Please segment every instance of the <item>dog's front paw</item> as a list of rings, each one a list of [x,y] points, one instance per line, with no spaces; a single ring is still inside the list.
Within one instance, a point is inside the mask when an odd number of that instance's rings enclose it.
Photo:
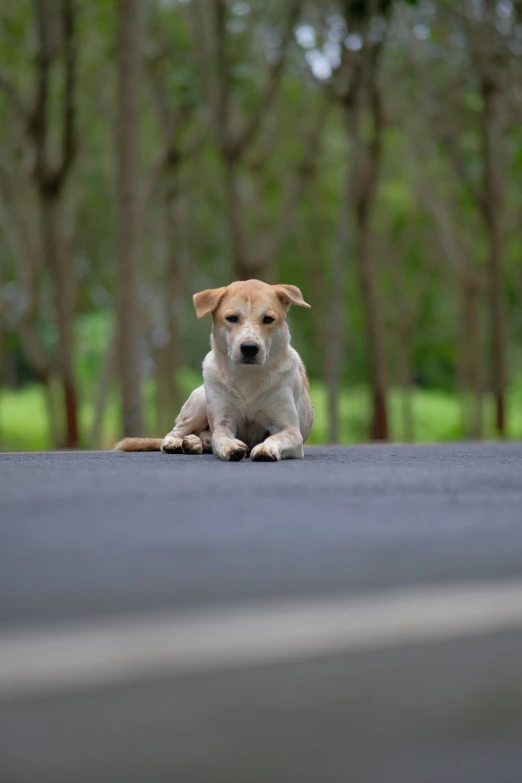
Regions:
[[[244,457],[248,449],[246,445],[241,441],[237,439],[230,439],[223,444],[219,449],[218,454],[219,458],[226,461],[239,461]]]
[[[277,461],[281,459],[281,455],[277,444],[264,442],[255,447],[252,451],[250,456],[252,461]]]
[[[192,434],[184,437],[182,442],[183,452],[186,454],[199,455],[203,453],[203,445],[201,439],[197,436]]]
[[[162,442],[161,449],[164,453],[171,454],[179,454],[183,453],[183,440],[179,437],[170,434],[164,437]]]

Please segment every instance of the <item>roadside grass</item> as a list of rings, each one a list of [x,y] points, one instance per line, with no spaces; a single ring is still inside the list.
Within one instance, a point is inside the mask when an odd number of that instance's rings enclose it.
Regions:
[[[38,451],[50,448],[50,444],[45,401],[39,385],[31,385],[20,390],[0,389],[0,451]],[[461,406],[456,395],[440,390],[415,389],[412,394],[412,404],[415,442],[440,442],[458,440],[463,437]],[[369,412],[369,398],[366,388],[359,386],[344,390],[340,400],[340,441],[345,444],[365,442]],[[324,384],[313,380],[310,391],[315,410],[315,420],[309,444],[324,444],[328,442],[327,394]],[[508,432],[511,439],[522,439],[522,377],[511,386],[508,397]],[[119,408],[116,394],[112,393],[107,404],[103,425],[103,446],[109,448],[119,437]],[[400,442],[405,440],[401,411],[401,391],[393,388],[389,394],[391,439]],[[148,434],[161,436],[155,423],[153,382],[144,382],[145,413]],[[94,393],[87,395],[84,387],[84,397],[80,412],[81,431],[86,435],[92,426]],[[190,370],[183,370],[179,377],[180,387],[186,397],[201,381],[200,375]],[[485,401],[484,438],[493,438],[493,402],[488,396]],[[173,421],[177,412],[172,410]]]

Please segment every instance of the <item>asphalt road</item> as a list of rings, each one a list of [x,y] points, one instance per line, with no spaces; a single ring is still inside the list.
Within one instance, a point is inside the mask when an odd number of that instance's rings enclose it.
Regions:
[[[216,458],[156,454],[78,453],[0,455],[0,783],[178,782],[183,783],[362,783],[517,782],[522,780],[522,609],[496,628],[496,607],[504,611],[522,583],[522,443],[421,447],[395,446],[307,449],[305,461],[221,464]],[[148,647],[138,668],[131,661],[137,624],[142,630],[151,616],[168,625],[170,637],[157,628],[148,637],[172,646],[174,659],[185,643],[184,664],[175,672]],[[369,599],[370,630],[362,623],[363,644],[341,636],[332,606],[355,624],[356,606]],[[7,648],[23,639],[31,656],[20,655],[20,669],[27,682],[18,693],[8,691]],[[469,598],[462,588],[492,589],[511,581],[516,591],[481,614],[482,599]],[[54,665],[65,681],[47,690],[30,684],[31,672],[40,665],[40,685]],[[302,628],[273,619],[279,606],[302,607]],[[382,638],[388,612],[386,596],[404,595],[406,603]],[[97,639],[105,652],[97,674],[86,680],[85,667]],[[223,618],[228,637],[217,652],[209,630]],[[311,637],[315,622],[329,640],[322,649]],[[255,613],[260,639],[241,630]],[[51,635],[65,632],[63,646],[44,647]],[[475,600],[480,614],[472,632],[466,630]],[[85,645],[68,646],[71,637],[88,629]],[[71,654],[85,673],[73,680]],[[227,626],[229,608],[240,615]],[[419,626],[437,623],[417,638]]]

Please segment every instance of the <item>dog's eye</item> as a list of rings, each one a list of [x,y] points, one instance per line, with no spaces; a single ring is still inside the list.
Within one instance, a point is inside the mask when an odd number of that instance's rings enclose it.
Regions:
[[[228,315],[227,317],[226,315],[226,320],[231,323],[236,323],[240,320],[239,319],[237,315]]]
[[[267,315],[263,319],[263,324],[269,324],[273,323],[275,319],[272,317]]]

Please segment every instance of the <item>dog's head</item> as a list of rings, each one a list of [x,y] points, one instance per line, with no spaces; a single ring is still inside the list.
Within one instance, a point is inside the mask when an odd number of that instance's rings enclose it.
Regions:
[[[299,289],[291,285],[269,285],[257,280],[251,280],[242,282],[235,282],[226,287],[205,290],[194,295],[194,304],[198,318],[211,313],[213,318],[213,346],[236,364],[254,365],[261,366],[272,356],[280,352],[288,342],[288,330],[286,322],[286,314],[291,304],[310,307],[304,300]]]

